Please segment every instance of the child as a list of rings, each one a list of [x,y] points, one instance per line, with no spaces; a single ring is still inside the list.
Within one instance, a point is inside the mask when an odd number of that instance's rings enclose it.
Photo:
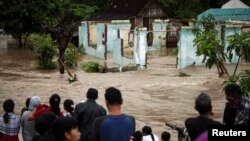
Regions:
[[[170,133],[166,131],[163,131],[161,135],[161,141],[170,141],[170,137],[171,137]]]

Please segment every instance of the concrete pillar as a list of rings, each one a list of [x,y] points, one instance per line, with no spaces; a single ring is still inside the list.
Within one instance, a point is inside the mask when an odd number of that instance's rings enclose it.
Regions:
[[[97,25],[97,44],[96,53],[96,57],[102,59],[106,59],[106,45],[105,41],[106,42],[105,38],[106,38],[105,32],[106,28],[105,30],[105,24],[101,23],[100,23],[98,24]]]
[[[147,44],[147,37],[146,39],[147,33],[147,28],[139,28],[139,37],[138,41],[139,45],[138,48],[139,64],[139,68],[137,69],[142,70],[144,70],[146,67],[147,59],[146,55],[148,47]]]

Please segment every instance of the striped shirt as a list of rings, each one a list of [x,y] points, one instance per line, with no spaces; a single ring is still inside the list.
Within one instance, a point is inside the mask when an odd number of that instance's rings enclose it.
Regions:
[[[12,136],[17,135],[18,135],[20,127],[20,118],[16,115],[13,113],[9,113],[9,118],[10,118],[8,123],[6,123],[8,124],[4,123],[3,115],[5,114],[1,114],[0,117],[0,132],[4,134]]]

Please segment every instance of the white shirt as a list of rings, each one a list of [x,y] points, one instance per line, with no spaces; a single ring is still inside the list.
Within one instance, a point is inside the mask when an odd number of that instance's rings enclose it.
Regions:
[[[147,136],[143,136],[143,141],[153,141],[151,137],[151,135],[145,135]],[[152,135],[154,136],[154,141],[159,141],[159,139],[156,135]]]

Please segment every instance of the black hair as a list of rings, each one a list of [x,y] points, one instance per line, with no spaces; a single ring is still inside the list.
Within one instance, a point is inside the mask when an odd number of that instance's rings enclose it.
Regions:
[[[202,94],[199,94],[197,98],[195,100],[195,108],[199,113],[200,114],[205,114],[213,109],[212,108],[211,100],[210,96],[205,93],[200,93]]]
[[[73,100],[69,99],[66,99],[63,104],[64,106],[64,108],[68,113],[69,111],[72,116],[74,109],[75,108],[71,106],[74,105],[74,104]]]
[[[144,126],[142,129],[142,133],[144,136],[149,135],[150,135],[153,141],[155,140],[153,134],[152,135],[152,131],[151,127],[147,126]]]
[[[116,104],[120,104],[118,105],[122,104],[122,98],[120,90],[118,90],[118,89],[114,87],[109,87],[111,88],[107,88],[105,94],[105,99],[108,103],[109,104],[113,105]]]
[[[169,141],[171,137],[170,133],[166,131],[163,131],[161,135],[161,137],[162,141]]]
[[[25,107],[24,108],[23,107],[21,111],[21,115],[22,117],[23,113],[29,109],[29,105],[31,98],[27,98],[25,103]]]
[[[6,100],[5,100],[3,104],[3,108],[5,112],[3,116],[4,122],[4,123],[8,124],[6,123],[9,123],[9,117],[10,119],[9,114],[10,113],[14,112],[14,109],[15,105],[13,100],[12,99],[8,99]]]
[[[58,116],[60,116],[60,101],[61,99],[59,95],[58,94],[54,94],[52,95],[51,96],[49,102],[49,103],[51,107],[52,112],[56,114]]]
[[[89,88],[86,94],[86,96],[89,100],[90,99],[96,100],[98,97],[98,90],[94,88]]]
[[[27,110],[29,107],[29,105],[31,98],[27,98],[25,103]]]
[[[42,136],[46,134],[49,130],[50,131],[52,124],[52,123],[57,117],[54,113],[50,112],[46,113],[45,113],[39,117],[35,120],[35,128],[38,133]]]
[[[65,133],[68,132],[69,132],[73,129],[77,128],[77,123],[75,119],[71,117],[59,117],[59,118],[53,121],[52,128],[52,135],[54,139],[54,141],[61,141],[65,140]]]
[[[238,84],[229,84],[225,86],[224,91],[226,95],[229,95],[235,97],[241,97],[243,94],[241,88]]]
[[[133,138],[133,141],[142,141],[142,132],[140,131],[136,131],[132,134]]]

